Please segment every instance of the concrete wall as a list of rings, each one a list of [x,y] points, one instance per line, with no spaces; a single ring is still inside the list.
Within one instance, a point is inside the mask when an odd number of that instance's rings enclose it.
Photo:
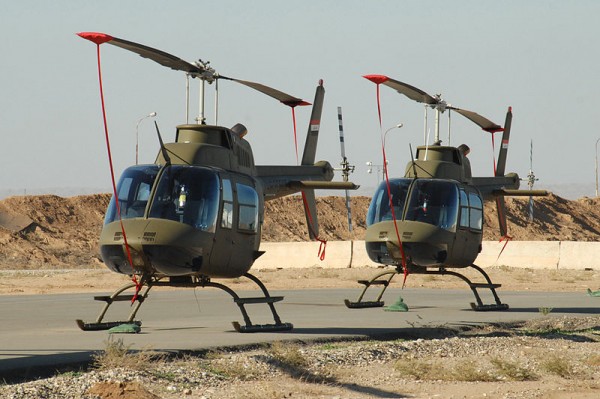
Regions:
[[[504,248],[505,242],[484,241],[482,251],[475,263],[481,267],[504,266],[540,269],[600,269],[600,242],[510,241]],[[372,267],[379,266],[369,259],[365,249],[365,241],[329,241],[326,246],[325,259],[321,261],[318,255],[320,242],[289,242],[285,243],[263,242],[260,249],[267,252],[254,263],[255,269],[296,268],[319,267],[325,268]]]

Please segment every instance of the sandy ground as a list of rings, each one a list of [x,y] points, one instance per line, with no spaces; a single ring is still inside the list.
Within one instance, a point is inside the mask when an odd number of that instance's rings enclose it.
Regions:
[[[114,273],[105,268],[98,267],[84,270],[44,270],[34,271],[12,270],[0,270],[0,295],[15,295],[73,293],[109,293],[131,281],[127,276]],[[486,269],[493,282],[503,284],[499,291],[554,291],[573,292],[600,289],[600,270],[544,270],[512,268],[500,266]],[[356,281],[360,279],[368,279],[379,271],[385,269],[365,267],[363,268],[335,269],[314,268],[310,269],[279,269],[251,270],[251,272],[262,280],[270,290],[280,290],[310,288],[360,288]],[[468,289],[465,283],[458,279],[450,276],[427,276],[414,274],[407,277],[406,288]],[[244,278],[213,280],[229,285],[236,290],[256,289],[256,285]],[[479,280],[478,274],[464,269],[465,275],[475,281]],[[402,287],[403,276],[399,275],[393,281],[392,286]]]

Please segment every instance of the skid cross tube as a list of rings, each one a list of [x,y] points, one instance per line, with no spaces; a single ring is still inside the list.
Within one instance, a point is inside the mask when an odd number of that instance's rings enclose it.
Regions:
[[[188,280],[160,281],[165,276],[143,279],[142,284],[143,288],[138,294],[128,319],[124,321],[102,322],[108,309],[114,302],[133,301],[134,295],[121,295],[125,291],[136,287],[135,283],[128,283],[109,296],[95,296],[93,299],[106,302],[95,321],[91,323],[86,323],[79,319],[75,321],[81,330],[88,331],[106,330],[119,325],[135,323],[141,327],[141,321],[135,321],[134,319],[141,305],[146,299],[151,288],[155,286],[186,287],[212,287],[220,289],[231,295],[234,301],[238,306],[242,314],[245,325],[242,326],[239,322],[231,322],[237,332],[264,332],[287,331],[293,328],[292,323],[282,323],[280,318],[275,309],[274,303],[283,300],[283,296],[271,296],[266,287],[259,279],[247,272],[243,275],[254,282],[261,289],[263,296],[242,298],[233,290],[224,284],[212,282],[208,276],[190,276]],[[274,324],[253,324],[244,305],[263,303],[268,304],[274,319]]]
[[[134,323],[141,327],[141,322],[133,320],[141,305],[147,297],[149,292],[152,287],[152,284],[144,284],[144,288],[139,292],[129,316],[127,320],[123,321],[107,322],[102,321],[108,309],[114,302],[127,301],[131,302],[135,295],[120,295],[125,291],[136,287],[136,283],[128,283],[115,291],[114,293],[109,296],[95,296],[93,300],[104,301],[105,303],[95,322],[87,323],[80,319],[76,320],[77,325],[84,331],[92,331],[107,330],[113,327],[123,324],[129,324]]]
[[[381,299],[388,286],[395,275],[399,274],[398,269],[393,271],[386,271],[378,274],[373,277],[369,280],[358,280],[358,283],[365,285],[357,301],[353,302],[347,299],[344,300],[345,304],[348,308],[360,308],[383,307],[384,303]],[[377,298],[373,301],[363,301],[363,298],[368,288],[373,285],[381,285],[383,286]],[[390,276],[386,279],[378,279],[381,277],[388,275]]]
[[[509,305],[502,303],[496,291],[502,285],[492,283],[488,274],[480,267],[474,264],[472,264],[466,267],[471,267],[482,275],[486,282],[484,283],[474,283],[464,275],[454,271],[450,271],[443,267],[433,270],[413,265],[409,266],[411,274],[446,275],[455,276],[466,282],[475,297],[476,303],[471,302],[471,308],[476,311],[499,311],[509,309]],[[381,298],[395,275],[403,273],[403,269],[399,266],[393,271],[387,271],[379,273],[369,280],[359,280],[358,283],[365,285],[361,294],[356,302],[352,302],[346,299],[345,303],[348,308],[360,308],[381,307],[385,305]],[[382,289],[375,301],[363,301],[363,298],[368,288],[373,285],[383,285]],[[489,289],[494,298],[495,303],[491,304],[484,304],[477,290],[479,288],[485,288]],[[388,274],[391,275],[386,279],[378,279]]]

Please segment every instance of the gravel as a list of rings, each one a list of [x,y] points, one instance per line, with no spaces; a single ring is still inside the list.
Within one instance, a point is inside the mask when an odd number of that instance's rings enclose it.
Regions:
[[[0,386],[0,398],[32,398],[136,399],[173,398],[297,398],[439,397],[470,398],[480,397],[517,398],[556,397],[594,398],[600,391],[600,317],[562,318],[545,317],[520,325],[489,326],[456,332],[454,336],[402,340],[336,341],[322,343],[277,342],[272,345],[248,350],[223,350],[201,355],[184,355],[174,359],[148,360],[148,356],[130,360],[140,354],[128,353],[123,361],[129,368],[118,367],[103,369],[101,362],[89,371],[67,372],[47,379]]]

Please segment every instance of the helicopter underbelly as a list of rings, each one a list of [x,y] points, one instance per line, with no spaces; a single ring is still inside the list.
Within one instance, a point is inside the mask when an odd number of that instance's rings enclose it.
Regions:
[[[454,252],[455,233],[426,223],[411,221],[398,221],[397,226],[404,253],[407,259],[411,264],[422,267],[449,266],[461,267],[466,266],[461,255]],[[365,240],[367,252],[371,260],[378,263],[398,265],[402,264],[402,255],[398,243],[393,221],[386,221],[374,224],[368,227]]]
[[[211,262],[211,254],[215,241],[215,233],[202,231],[185,224],[169,220],[140,218],[122,220],[136,273],[157,273],[169,276],[194,275],[199,274],[211,277],[237,277],[243,275],[250,267],[252,263],[244,265]],[[103,261],[109,269],[118,273],[130,275],[135,273],[130,265],[124,245],[123,236],[119,222],[114,222],[104,226],[100,240],[100,249]]]

